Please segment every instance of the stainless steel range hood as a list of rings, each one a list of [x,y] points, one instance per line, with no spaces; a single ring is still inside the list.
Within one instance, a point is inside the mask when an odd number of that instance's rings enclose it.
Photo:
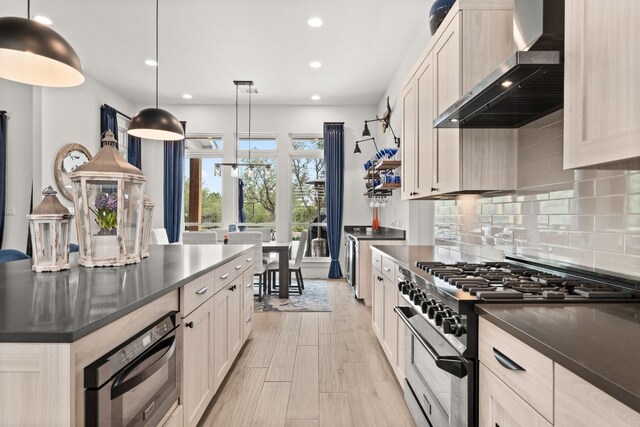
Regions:
[[[434,120],[434,128],[518,128],[563,107],[564,60],[564,0],[514,0],[514,43],[519,50]]]

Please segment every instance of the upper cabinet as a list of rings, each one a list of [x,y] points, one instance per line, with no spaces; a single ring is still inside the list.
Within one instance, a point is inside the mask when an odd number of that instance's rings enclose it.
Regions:
[[[403,137],[402,141],[403,161],[403,199],[439,198],[459,194],[514,190],[516,183],[516,132],[511,129],[433,129],[433,120],[512,54],[514,50],[512,31],[513,10],[511,0],[498,0],[490,2],[482,2],[475,0],[458,0],[443,22],[412,70],[402,92],[403,116]]]
[[[603,0],[566,0],[565,31],[564,127],[564,169],[599,165],[606,167],[608,163],[640,158],[640,59],[638,55],[638,40],[640,36],[640,8],[637,0],[621,0],[614,2]]]

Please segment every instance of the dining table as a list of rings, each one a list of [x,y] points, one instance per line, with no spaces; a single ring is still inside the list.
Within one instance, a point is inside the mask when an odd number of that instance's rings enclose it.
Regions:
[[[279,287],[279,292],[278,294],[279,298],[289,298],[290,274],[289,263],[292,241],[272,241],[270,242],[262,242],[262,248],[263,254],[269,254],[274,253],[278,254],[279,261],[278,265]]]

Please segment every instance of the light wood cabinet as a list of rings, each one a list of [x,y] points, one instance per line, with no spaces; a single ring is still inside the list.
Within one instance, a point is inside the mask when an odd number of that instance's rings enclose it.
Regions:
[[[602,168],[613,167],[639,168],[640,163],[640,103],[640,61],[637,54],[637,41],[640,36],[640,10],[637,0],[619,0],[614,3],[604,0],[565,0],[565,68],[564,91],[564,169],[588,167],[600,164]],[[629,159],[634,159],[633,165],[618,164]]]
[[[373,262],[371,246],[376,245],[402,245],[406,244],[406,240],[373,240],[359,239],[357,247],[355,279],[356,281],[355,292],[356,298],[364,300],[365,305],[372,306],[373,286],[375,279],[372,273],[372,266]],[[385,270],[381,265],[380,272]]]
[[[184,424],[189,427],[197,424],[215,392],[213,350],[214,352],[214,332],[215,326],[213,298],[209,298],[183,320],[184,328],[183,334],[182,393],[182,401],[184,413]]]
[[[384,302],[384,288],[383,284],[384,280],[378,269],[373,272],[373,282],[374,292],[372,308],[372,323],[374,332],[380,341],[382,342],[383,338],[383,334],[382,330],[383,326]]]
[[[512,35],[512,3],[508,1],[497,1],[484,4],[462,0],[455,4],[430,42],[411,73],[402,93],[403,116],[403,136],[408,139],[403,140],[403,199],[439,198],[450,195],[496,191],[514,190],[516,183],[516,131],[509,129],[433,129],[433,120],[459,99],[462,95],[510,56],[514,50]]]
[[[229,296],[229,310],[228,314],[229,318],[229,343],[230,359],[233,361],[239,352],[244,342],[244,333],[243,304],[244,296],[243,277],[239,276],[230,286],[232,290]]]
[[[230,367],[231,363],[230,350],[229,346],[230,340],[229,336],[230,320],[230,305],[231,291],[227,288],[222,288],[214,297],[214,307],[215,327],[213,335],[214,337],[214,348],[213,352],[214,356],[213,367],[215,389],[217,389],[224,379]]]
[[[174,410],[161,425],[163,427],[183,427],[183,405],[178,405]]]
[[[396,305],[398,289],[396,285],[387,278],[383,276],[383,288],[384,300],[383,304],[384,308],[383,317],[383,348],[392,366],[397,366],[397,350],[398,342],[397,338],[398,324],[398,319],[396,314],[393,309]]]
[[[555,425],[561,427],[614,426],[640,426],[640,414],[602,391],[558,364],[555,364],[555,382],[554,386],[555,406]]]
[[[244,290],[242,323],[243,331],[243,340],[246,341],[251,333],[253,325],[254,294],[253,293],[253,268],[252,266],[243,273],[243,284]]]
[[[479,363],[479,380],[480,384],[479,397],[479,427],[549,427],[552,425],[547,421],[513,391],[489,369],[483,363]]]

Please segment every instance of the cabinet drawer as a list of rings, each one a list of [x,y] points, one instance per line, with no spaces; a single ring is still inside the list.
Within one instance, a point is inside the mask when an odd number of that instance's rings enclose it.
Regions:
[[[215,291],[216,293],[223,288],[228,285],[241,274],[247,268],[246,265],[247,263],[244,257],[238,257],[228,262],[214,270],[215,284]]]
[[[382,258],[382,266],[381,273],[389,279],[393,283],[395,283],[396,271],[396,265],[391,258],[383,257]]]
[[[249,298],[252,299],[254,294],[252,293],[254,292],[253,287],[253,268],[252,268],[248,270],[246,270],[243,274],[243,279],[242,284],[243,282],[244,295],[245,299]]]
[[[479,383],[480,387],[479,400],[479,427],[493,427],[497,426],[504,427],[528,426],[533,427],[551,427],[551,424],[547,421],[486,367],[483,363],[479,363]]]
[[[500,379],[505,383],[549,421],[553,420],[553,361],[503,330],[480,317],[479,326],[479,360]]]
[[[252,299],[250,305],[245,305],[243,312],[242,322],[243,326],[243,331],[244,331],[243,335],[245,340],[247,339],[250,332],[251,332],[253,325],[253,301]]]
[[[204,276],[193,281],[181,288],[182,295],[180,299],[181,303],[181,310],[183,317],[185,317],[215,294],[214,278],[214,272],[210,272]]]
[[[382,270],[382,254],[376,251],[372,251],[372,264],[373,268],[381,272]]]

